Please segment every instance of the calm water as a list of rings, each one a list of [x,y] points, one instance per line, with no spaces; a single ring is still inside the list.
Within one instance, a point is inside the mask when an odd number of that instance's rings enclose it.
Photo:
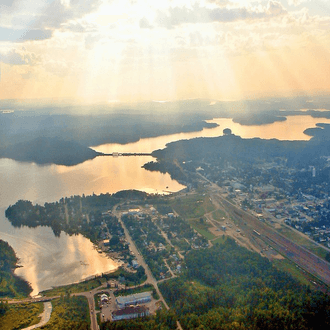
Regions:
[[[13,228],[4,215],[5,208],[14,203],[19,199],[27,199],[39,203],[55,201],[64,196],[87,194],[111,193],[125,189],[137,189],[150,192],[178,191],[184,187],[177,182],[172,180],[169,175],[144,170],[141,166],[153,157],[142,157],[99,157],[76,166],[71,167],[52,165],[40,166],[32,163],[21,163],[7,159],[0,159],[0,238],[9,242],[15,250],[23,267],[15,271],[32,284],[35,294],[52,286],[72,283],[92,275],[113,270],[118,266],[115,262],[97,253],[90,241],[80,235],[71,237],[62,233],[60,238],[56,238],[50,228],[40,227],[33,229],[25,228]],[[209,122],[219,123],[219,127],[198,132],[176,134],[141,140],[137,142],[124,145],[110,144],[94,147],[95,150],[106,152],[148,152],[165,147],[166,143],[182,139],[189,139],[202,136],[211,137],[222,135],[223,128],[229,127],[234,134],[244,137],[276,138],[283,140],[309,140],[309,136],[302,134],[306,128],[315,127],[316,122],[330,123],[328,119],[315,119],[309,116],[294,116],[283,122],[260,126],[244,126],[234,123],[229,119],[215,119]]]
[[[41,166],[34,164],[17,162],[9,159],[0,159],[0,181],[1,185],[0,200],[0,238],[9,242],[16,252],[23,267],[16,270],[17,274],[23,277],[31,283],[34,290],[33,295],[52,286],[72,283],[93,275],[113,270],[118,267],[117,263],[96,251],[89,240],[80,235],[71,237],[62,233],[60,238],[55,237],[51,229],[46,227],[30,228],[14,228],[4,216],[5,209],[19,199],[27,199],[42,204],[46,201],[55,201],[64,196],[83,194],[89,195],[93,193],[98,194],[108,192],[114,192],[125,189],[137,189],[149,192],[177,191],[185,187],[171,179],[169,175],[146,171],[140,167],[146,162],[152,160],[152,157],[99,157],[95,159],[73,167],[59,166],[55,165]]]
[[[250,138],[257,137],[265,139],[270,139],[275,138],[281,140],[309,140],[311,137],[303,133],[307,128],[316,127],[316,123],[330,123],[329,119],[314,118],[310,116],[287,116],[287,120],[284,122],[277,122],[270,124],[259,126],[256,125],[246,126],[234,123],[232,119],[220,118],[206,121],[210,123],[216,123],[220,126],[211,129],[205,128],[199,132],[195,132],[174,134],[141,140],[136,142],[123,145],[119,144],[106,144],[93,147],[94,150],[105,153],[112,153],[113,151],[122,152],[151,152],[154,150],[165,148],[166,144],[170,142],[185,139],[190,139],[198,137],[212,137],[223,136],[223,128],[230,128],[233,134],[240,136],[243,138]]]

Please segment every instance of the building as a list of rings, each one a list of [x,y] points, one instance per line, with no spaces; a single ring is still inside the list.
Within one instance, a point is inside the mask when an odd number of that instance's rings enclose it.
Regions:
[[[147,307],[143,306],[131,306],[112,312],[112,321],[122,320],[127,319],[132,319],[140,317],[148,316],[149,314],[149,310]]]
[[[103,303],[107,303],[109,300],[109,298],[106,294],[102,294],[100,298],[102,304]]]
[[[126,296],[120,296],[116,298],[116,302],[119,308],[123,308],[127,306],[134,305],[142,303],[146,303],[151,301],[151,292],[141,292],[143,293],[139,293]]]
[[[140,266],[139,265],[137,261],[136,260],[132,260],[132,267],[136,269]]]

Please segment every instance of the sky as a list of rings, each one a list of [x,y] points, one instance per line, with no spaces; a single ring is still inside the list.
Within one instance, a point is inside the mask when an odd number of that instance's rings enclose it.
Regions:
[[[149,100],[165,101],[192,98],[205,98],[219,100],[253,99],[261,97],[268,97],[321,94],[330,94],[330,0],[279,0],[275,1],[225,0],[161,0],[0,0],[0,99],[51,98],[55,99],[70,98],[84,102],[131,102]]]

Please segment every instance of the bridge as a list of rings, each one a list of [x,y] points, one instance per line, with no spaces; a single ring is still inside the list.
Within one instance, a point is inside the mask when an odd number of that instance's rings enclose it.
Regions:
[[[126,153],[112,152],[114,153],[110,153],[106,154],[104,153],[99,156],[111,156],[115,157],[128,156],[152,156],[152,154],[150,153]]]

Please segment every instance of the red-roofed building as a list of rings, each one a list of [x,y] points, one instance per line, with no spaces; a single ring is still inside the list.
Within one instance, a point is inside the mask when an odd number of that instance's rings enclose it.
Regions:
[[[147,307],[143,306],[130,306],[122,309],[117,310],[113,312],[112,313],[112,320],[114,321],[128,319],[132,319],[147,316],[149,315],[149,310]]]

